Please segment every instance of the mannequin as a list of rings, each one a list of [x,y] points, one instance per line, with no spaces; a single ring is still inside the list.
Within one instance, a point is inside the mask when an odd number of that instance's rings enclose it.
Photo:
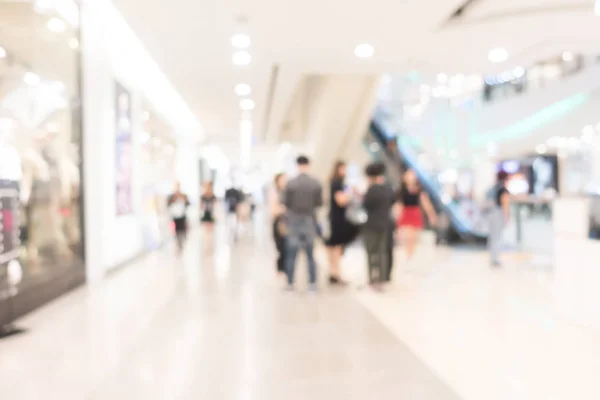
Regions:
[[[64,230],[69,246],[77,246],[80,242],[80,206],[79,202],[80,196],[80,175],[77,163],[79,158],[78,153],[78,149],[76,145],[70,143],[69,147],[68,156],[60,157],[59,162],[59,174],[61,178],[61,213],[64,219]]]
[[[70,254],[61,226],[62,217],[60,213],[61,193],[62,186],[59,173],[57,155],[52,146],[53,136],[44,135],[34,138],[33,146],[25,151],[23,159],[23,178],[21,196],[21,200],[25,206],[25,212],[27,221],[28,237],[26,247],[28,262],[34,265],[39,264],[39,249],[46,243],[59,255],[64,257]]]

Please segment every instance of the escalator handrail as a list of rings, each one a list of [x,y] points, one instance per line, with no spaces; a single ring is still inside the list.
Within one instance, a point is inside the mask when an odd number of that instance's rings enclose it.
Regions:
[[[398,149],[407,165],[415,171],[421,183],[428,192],[434,195],[432,199],[449,217],[451,222],[459,234],[464,235],[469,235],[477,237],[486,237],[486,235],[480,232],[459,216],[460,212],[454,204],[449,204],[444,202],[439,194],[440,188],[436,185],[431,177],[427,176],[418,165],[415,155],[411,154],[413,149],[409,149],[404,145],[398,142]],[[390,158],[395,156],[388,150],[386,141],[394,136],[388,135],[383,125],[374,118],[370,125],[370,129],[385,148],[386,152]]]

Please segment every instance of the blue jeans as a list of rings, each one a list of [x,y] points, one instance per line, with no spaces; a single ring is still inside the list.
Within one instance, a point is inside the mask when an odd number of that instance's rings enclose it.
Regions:
[[[290,218],[288,225],[289,229],[286,241],[286,250],[285,254],[286,264],[286,271],[289,285],[293,285],[294,281],[295,266],[297,255],[300,249],[304,249],[307,257],[309,272],[309,284],[316,284],[316,263],[314,257],[314,243],[316,231],[315,223],[313,218]]]

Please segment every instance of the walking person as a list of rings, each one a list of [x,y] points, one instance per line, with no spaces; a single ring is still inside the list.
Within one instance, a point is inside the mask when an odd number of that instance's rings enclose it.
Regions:
[[[400,229],[403,246],[406,248],[406,255],[409,260],[413,257],[421,231],[424,226],[424,219],[422,214],[421,207],[424,209],[430,225],[435,226],[437,221],[437,216],[429,197],[421,188],[416,173],[410,169],[404,173],[403,180],[403,184],[398,194],[397,199],[399,206],[399,216],[397,224]]]
[[[489,217],[489,225],[488,248],[490,252],[492,267],[501,267],[500,256],[504,229],[510,220],[510,196],[506,186],[508,175],[504,170],[497,173],[497,183],[488,194],[488,196],[492,202],[492,205]]]
[[[186,239],[188,226],[187,219],[187,210],[190,204],[188,196],[181,191],[181,186],[179,182],[177,182],[174,188],[174,192],[168,197],[167,202],[168,209],[173,222],[176,241],[178,251],[181,252],[183,248]]]
[[[363,198],[363,207],[367,215],[367,219],[362,228],[362,233],[367,255],[369,283],[374,290],[379,291],[383,290],[383,284],[389,281],[389,269],[390,265],[389,254],[389,241],[391,210],[395,202],[395,195],[393,190],[389,184],[385,182],[385,166],[381,163],[369,164],[365,171],[369,182],[369,187]]]
[[[387,277],[386,281],[391,283],[393,273],[394,259],[395,240],[396,222],[391,214],[388,219],[387,243],[388,265],[387,273]]]
[[[309,158],[300,155],[297,160],[298,175],[288,183],[284,192],[284,203],[288,225],[288,233],[286,243],[286,270],[288,281],[287,290],[294,290],[294,279],[295,265],[298,251],[303,248],[306,253],[309,273],[309,290],[316,291],[317,269],[314,257],[314,243],[317,229],[315,220],[316,210],[323,205],[322,187],[318,180],[309,175],[310,167]]]
[[[208,249],[212,248],[212,233],[215,221],[215,214],[214,216],[216,202],[217,200],[215,194],[214,196],[213,184],[210,182],[206,184],[202,195],[200,201],[201,208],[203,213],[201,218],[201,222],[205,228],[206,238],[205,242]]]
[[[332,285],[339,285],[344,286],[348,284],[341,278],[341,262],[345,247],[353,241],[354,241],[358,233],[358,228],[347,220],[346,215],[346,210],[348,205],[351,200],[351,195],[345,185],[345,180],[347,167],[346,163],[342,161],[337,161],[334,166],[330,181],[330,207],[329,214],[330,236],[326,241],[329,259],[329,283]]]
[[[240,228],[240,213],[241,205],[244,200],[244,195],[241,189],[239,189],[233,186],[225,191],[225,201],[227,210],[228,220],[229,229],[232,231],[234,240],[237,240],[238,236],[238,232]]]
[[[288,232],[288,227],[285,214],[285,207],[282,202],[283,196],[287,181],[286,174],[280,173],[276,175],[274,182],[274,186],[269,196],[270,209],[273,222],[273,236],[278,254],[277,263],[277,273],[285,276],[285,271],[286,239]]]
[[[213,187],[213,183],[206,183],[203,193],[201,197],[201,206],[203,213],[201,220],[202,223],[208,226],[212,226],[215,222],[214,211],[216,202],[216,198],[214,194]]]

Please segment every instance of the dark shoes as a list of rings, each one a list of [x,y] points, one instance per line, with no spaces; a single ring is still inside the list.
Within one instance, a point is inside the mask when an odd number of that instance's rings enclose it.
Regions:
[[[339,277],[334,276],[330,276],[329,279],[329,284],[333,286],[339,286],[344,287],[348,286],[348,283]]]

